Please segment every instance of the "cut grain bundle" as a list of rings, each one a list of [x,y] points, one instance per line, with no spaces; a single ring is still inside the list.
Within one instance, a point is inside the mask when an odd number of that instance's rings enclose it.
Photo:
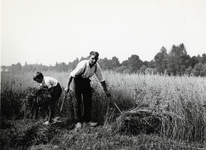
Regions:
[[[131,134],[137,134],[144,133],[149,134],[154,133],[158,134],[163,135],[162,132],[164,130],[172,127],[172,120],[174,116],[179,116],[170,113],[168,112],[158,112],[151,110],[147,108],[143,108],[145,109],[136,109],[128,111],[123,112],[117,119],[115,125],[117,128],[118,132],[122,133]]]
[[[40,89],[34,88],[29,88],[27,89],[28,93],[26,97],[26,106],[24,111],[25,113],[25,117],[29,118],[33,118],[35,116],[36,120],[39,116],[39,114],[42,115],[46,112],[44,111],[48,111],[48,107],[51,97],[50,93],[49,93],[48,89],[44,88]]]

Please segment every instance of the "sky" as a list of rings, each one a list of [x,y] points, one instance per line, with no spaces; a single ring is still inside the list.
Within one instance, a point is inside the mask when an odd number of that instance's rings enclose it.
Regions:
[[[1,16],[1,65],[9,66],[20,62],[23,66],[27,61],[27,64],[34,64],[53,65],[64,62],[67,63],[71,62],[77,58],[87,57],[91,51],[98,51],[101,59],[106,58],[110,59],[115,56],[121,62],[128,59],[132,55],[138,55],[142,61],[151,61],[164,45],[169,53],[173,45],[177,45],[184,43],[187,53],[191,56],[201,55],[206,52],[206,0],[2,0],[1,5],[2,11],[0,12]]]

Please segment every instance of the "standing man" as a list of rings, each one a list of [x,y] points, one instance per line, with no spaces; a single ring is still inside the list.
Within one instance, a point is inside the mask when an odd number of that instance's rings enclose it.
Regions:
[[[69,92],[70,88],[71,88],[75,98],[73,98],[74,110],[75,119],[76,123],[76,128],[77,130],[81,128],[82,124],[82,122],[86,122],[90,124],[90,126],[96,126],[97,124],[98,123],[91,122],[91,97],[92,99],[90,80],[89,78],[96,74],[96,75],[104,90],[107,96],[111,96],[109,92],[108,91],[106,84],[101,72],[101,69],[97,61],[99,57],[99,53],[94,51],[91,51],[88,60],[84,60],[78,63],[77,67],[71,72],[68,78],[68,84],[65,92]],[[84,112],[82,117],[81,115],[81,106],[80,108],[81,101],[81,97],[83,96],[84,108]]]

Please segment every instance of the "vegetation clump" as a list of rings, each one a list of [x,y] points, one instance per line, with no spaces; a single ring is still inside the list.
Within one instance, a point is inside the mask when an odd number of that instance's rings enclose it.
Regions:
[[[151,110],[143,109],[138,109],[140,110],[130,111],[126,111],[121,114],[116,120],[116,122],[117,128],[120,133],[133,134],[135,135],[143,133],[149,134],[154,133],[161,133],[162,123],[162,118],[163,120],[162,114],[153,113]]]
[[[36,88],[29,88],[25,90],[29,91],[26,93],[28,93],[25,99],[25,103],[26,107],[24,108],[25,116],[26,118],[30,118],[35,117],[35,119],[36,119],[41,116],[43,116],[43,113],[45,113],[45,111],[48,111],[48,106],[51,99],[51,96],[48,90],[49,89],[43,88],[40,89]]]

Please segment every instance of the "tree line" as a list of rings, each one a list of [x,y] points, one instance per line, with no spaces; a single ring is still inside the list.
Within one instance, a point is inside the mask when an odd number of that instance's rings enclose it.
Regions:
[[[98,62],[103,70],[110,70],[115,71],[121,73],[126,73],[157,74],[172,75],[176,76],[177,75],[182,76],[180,75],[206,76],[206,54],[202,54],[202,56],[198,55],[199,56],[192,56],[188,55],[185,47],[183,43],[177,45],[173,45],[170,51],[169,51],[164,47],[161,48],[159,52],[155,55],[153,60],[149,61],[142,61],[137,54],[132,55],[126,60],[120,63],[118,58],[115,56],[110,59],[104,58],[99,60]],[[1,66],[2,71],[17,72],[46,71],[50,71],[65,72],[73,70],[80,61],[88,57],[81,57],[80,59],[76,58],[74,61],[67,64],[65,62],[57,63],[53,66],[48,66],[40,64],[27,64],[27,61],[23,66],[19,63],[8,66]]]

